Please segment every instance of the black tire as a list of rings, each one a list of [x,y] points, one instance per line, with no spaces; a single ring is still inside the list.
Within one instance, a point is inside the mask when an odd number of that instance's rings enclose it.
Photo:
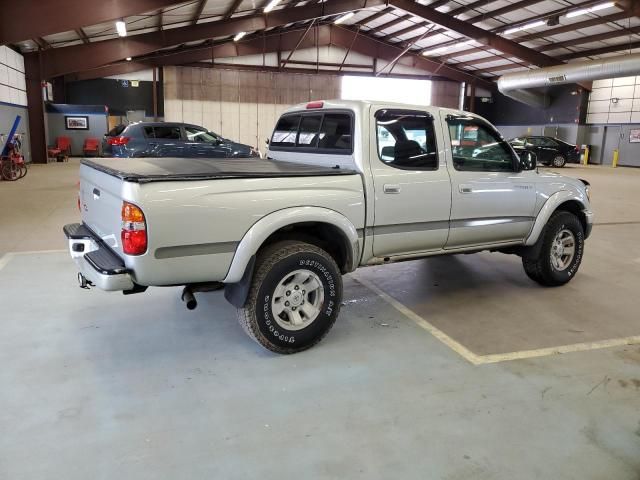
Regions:
[[[566,164],[566,158],[562,155],[559,154],[555,156],[554,157],[551,162],[551,165],[556,168],[561,168],[565,166]]]
[[[2,164],[2,170],[0,173],[3,179],[9,181],[17,181],[20,177],[20,173],[19,169],[15,163],[9,159],[5,159]]]
[[[258,254],[255,271],[246,303],[243,308],[238,309],[238,320],[247,334],[258,343],[269,350],[282,354],[290,354],[305,350],[320,342],[333,326],[339,313],[342,297],[342,279],[340,271],[332,257],[325,251],[313,245],[297,241],[281,241],[267,247]],[[322,301],[318,300],[319,313],[308,325],[296,330],[287,328],[282,324],[286,322],[287,314],[276,319],[272,306],[276,299],[275,295],[277,287],[286,279],[288,275],[301,270],[308,271],[319,279],[322,287]]]
[[[523,254],[522,261],[524,269],[529,278],[544,286],[559,286],[567,283],[574,277],[578,270],[582,260],[584,249],[584,232],[581,222],[574,214],[564,211],[556,211],[549,220],[536,244]],[[554,243],[560,234],[568,231],[573,235],[574,245],[574,255],[564,268],[558,269],[554,264]]]

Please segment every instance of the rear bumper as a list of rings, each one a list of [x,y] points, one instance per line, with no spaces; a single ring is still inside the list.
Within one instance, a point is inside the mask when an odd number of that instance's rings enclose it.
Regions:
[[[64,226],[63,231],[69,242],[69,251],[80,272],[90,283],[103,290],[110,291],[126,291],[133,290],[136,285],[122,259],[105,245],[102,240],[83,224],[69,224]]]

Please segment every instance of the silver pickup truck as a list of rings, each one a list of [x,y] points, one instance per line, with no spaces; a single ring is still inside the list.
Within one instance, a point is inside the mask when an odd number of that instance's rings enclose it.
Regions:
[[[128,294],[142,292],[149,286],[184,286],[182,297],[190,309],[197,305],[194,293],[224,288],[225,298],[238,308],[240,323],[251,337],[266,348],[279,353],[292,353],[311,347],[327,334],[339,314],[342,296],[342,275],[361,267],[438,255],[488,250],[520,255],[527,275],[540,284],[553,287],[568,282],[578,270],[592,225],[588,183],[538,170],[530,153],[519,157],[491,124],[475,114],[441,108],[344,101],[324,101],[294,106],[281,116],[270,140],[266,159],[213,160],[161,158],[82,160],[79,202],[83,223],[64,226],[70,252],[79,269],[79,284]]]

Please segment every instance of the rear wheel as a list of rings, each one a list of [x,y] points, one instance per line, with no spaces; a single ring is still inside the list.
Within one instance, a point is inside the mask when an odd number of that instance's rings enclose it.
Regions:
[[[2,169],[0,173],[3,179],[9,181],[14,181],[20,178],[20,170],[15,162],[10,159],[5,159],[2,163]]]
[[[526,273],[531,279],[544,286],[558,286],[567,283],[575,276],[581,263],[584,247],[584,233],[582,225],[577,217],[571,213],[563,211],[558,211],[553,214],[549,220],[536,245],[530,248],[538,254],[533,258],[525,253],[522,261]]]
[[[331,329],[338,315],[342,296],[342,280],[340,272],[333,258],[325,251],[313,245],[296,241],[282,241],[267,247],[259,254],[247,301],[244,306],[238,310],[238,320],[249,336],[262,346],[272,351],[285,354],[294,353],[310,348],[321,340]]]
[[[565,156],[559,155],[554,156],[554,157],[552,161],[552,165],[557,168],[561,168],[565,166],[566,162]]]

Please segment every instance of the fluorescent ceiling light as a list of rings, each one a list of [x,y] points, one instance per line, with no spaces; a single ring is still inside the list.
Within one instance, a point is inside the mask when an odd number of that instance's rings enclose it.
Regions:
[[[567,18],[571,18],[589,13],[595,12],[601,10],[612,7],[616,4],[613,2],[607,2],[605,3],[599,4],[589,8],[580,9],[569,12],[566,15]]]
[[[354,16],[356,14],[353,12],[348,12],[334,21],[334,24],[340,24],[342,23],[348,19]]]
[[[127,31],[125,22],[121,20],[115,22],[116,31],[120,37],[124,37],[127,36]]]
[[[235,35],[233,40],[237,42],[238,41],[243,38],[246,34],[247,33],[243,31],[241,32],[240,32]]]
[[[546,25],[546,21],[545,21],[539,20],[541,21],[538,21],[527,24],[509,29],[503,32],[504,35],[509,35],[516,32],[533,28]]]
[[[132,57],[126,57],[126,61],[131,61],[132,59]]]
[[[267,13],[271,11],[279,4],[281,0],[271,0],[268,4],[264,9],[264,13]]]

